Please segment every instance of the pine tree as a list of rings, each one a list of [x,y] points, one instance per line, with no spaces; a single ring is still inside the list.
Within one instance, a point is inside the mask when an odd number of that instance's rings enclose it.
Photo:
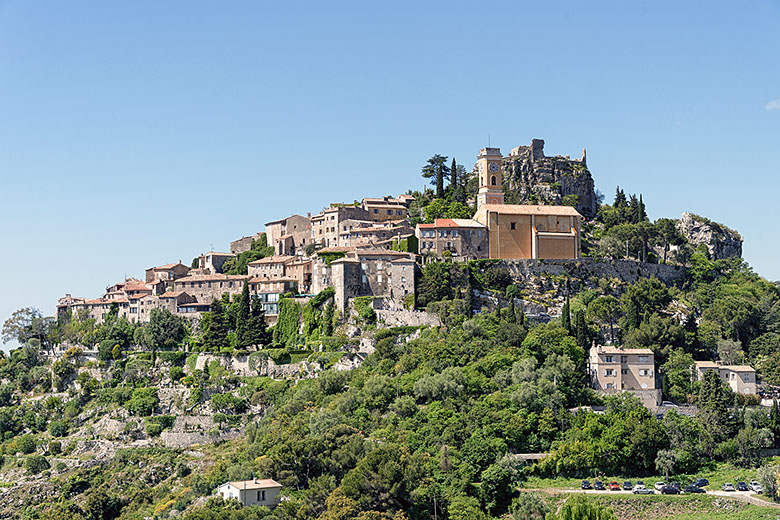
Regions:
[[[619,188],[619,185],[616,190],[616,194],[614,202],[613,207],[617,209],[625,208],[627,205],[627,200],[624,191]]]
[[[250,319],[250,304],[249,287],[247,282],[244,282],[240,301],[236,318],[236,330],[237,344],[241,349],[249,346],[247,335],[249,321]]]
[[[437,154],[430,158],[422,169],[422,176],[425,178],[430,178],[432,179],[431,183],[436,185],[436,198],[441,198],[442,200],[445,196],[444,185],[444,180],[450,176],[450,168],[445,164],[447,160],[447,156],[442,156]]]

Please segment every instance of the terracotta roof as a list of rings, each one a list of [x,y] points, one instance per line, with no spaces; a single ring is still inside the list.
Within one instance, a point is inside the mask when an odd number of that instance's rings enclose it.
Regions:
[[[232,253],[219,252],[209,251],[211,252],[204,253],[204,255],[221,256],[225,256],[232,257],[236,256],[236,255]]]
[[[530,215],[544,215],[567,216],[581,216],[572,206],[524,205],[490,204],[486,204],[479,208],[491,212],[495,212],[505,214]]]
[[[282,488],[281,484],[272,479],[263,479],[261,480],[233,481],[227,483],[238,489],[258,489],[278,487]]]
[[[234,275],[216,274],[211,275],[192,275],[184,277],[177,279],[174,283],[186,282],[199,281],[239,281],[248,279],[246,275]]]
[[[324,253],[341,253],[341,252],[345,253],[354,251],[355,249],[354,247],[342,246],[334,246],[332,247],[324,248],[317,251],[315,254]]]
[[[180,262],[176,262],[178,263],[167,264],[162,266],[153,267],[150,269],[155,270],[168,270],[180,265],[185,265]]]
[[[357,257],[364,256],[385,256],[408,257],[409,253],[402,252],[382,249],[361,249],[356,251]]]
[[[296,217],[307,218],[311,218],[309,217],[304,217],[301,215],[297,214],[293,214],[288,217],[272,221],[265,223],[266,226],[284,222],[289,219],[298,216]]]
[[[429,226],[437,228],[448,228],[467,227],[471,227],[486,228],[486,226],[473,219],[436,219],[434,224]]]
[[[365,203],[372,208],[392,209],[397,210],[402,210],[400,209],[406,210],[406,208],[403,204],[399,203],[394,204],[384,203]]]
[[[187,294],[183,291],[166,291],[166,292],[159,296],[159,298],[177,298],[183,294]]]
[[[267,257],[253,261],[248,263],[248,265],[257,265],[277,263],[286,263],[292,261],[297,258],[293,256],[279,255],[275,255],[273,256]]]
[[[428,224],[429,223],[422,224],[424,223],[417,224],[417,226],[422,229],[432,229],[436,227],[436,224],[432,223]]]
[[[710,361],[695,361],[695,366],[698,368],[719,368],[719,366],[717,363]]]

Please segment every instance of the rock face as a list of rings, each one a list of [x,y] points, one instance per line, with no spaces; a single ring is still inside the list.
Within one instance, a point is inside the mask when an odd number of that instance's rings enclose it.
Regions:
[[[519,146],[513,149],[503,162],[505,186],[509,188],[507,203],[548,204],[562,205],[566,196],[576,196],[576,208],[585,218],[595,218],[598,207],[593,179],[587,167],[585,148],[580,159],[571,159],[567,156],[545,157],[544,152],[544,140],[534,138],[529,146]]]
[[[713,259],[722,259],[742,256],[742,245],[743,239],[738,232],[720,224],[695,214],[684,212],[678,222],[677,227],[681,234],[686,237],[691,246],[696,247],[700,244],[706,245]]]

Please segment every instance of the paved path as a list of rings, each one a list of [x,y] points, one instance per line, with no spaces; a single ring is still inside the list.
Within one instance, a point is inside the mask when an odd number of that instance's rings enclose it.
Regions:
[[[728,492],[720,490],[713,490],[707,489],[706,494],[712,496],[718,496],[731,498],[763,507],[780,508],[780,504],[758,498],[751,492],[742,492],[740,491]],[[540,492],[551,494],[565,493],[569,494],[576,493],[584,494],[588,495],[593,494],[602,494],[619,496],[632,494],[632,492],[622,490],[618,491],[602,490],[586,490],[571,488],[522,488],[520,490]],[[656,495],[661,493],[655,490]]]

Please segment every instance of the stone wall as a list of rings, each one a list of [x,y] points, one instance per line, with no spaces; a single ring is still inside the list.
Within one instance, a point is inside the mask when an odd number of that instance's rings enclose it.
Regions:
[[[642,263],[628,260],[620,260],[593,258],[582,258],[580,259],[508,260],[501,262],[520,283],[534,276],[544,275],[563,276],[575,281],[580,280],[584,281],[602,278],[615,278],[624,283],[631,284],[642,278],[656,277],[667,285],[672,285],[682,282],[685,277],[685,268],[670,265]]]

